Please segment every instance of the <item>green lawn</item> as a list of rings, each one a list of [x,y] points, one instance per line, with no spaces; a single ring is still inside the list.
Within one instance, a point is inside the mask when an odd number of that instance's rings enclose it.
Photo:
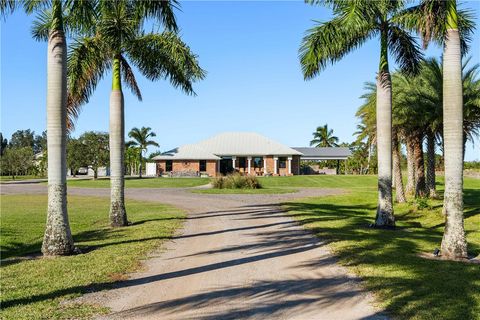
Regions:
[[[375,189],[377,183],[376,176],[355,176],[333,175],[312,175],[308,176],[298,175],[300,176],[276,177],[259,177],[259,180],[262,185],[267,188],[272,187],[306,187],[329,188],[348,188],[353,189],[358,188],[362,189],[366,187]]]
[[[480,265],[471,263],[431,260],[418,256],[425,253],[431,254],[440,245],[444,226],[444,218],[441,212],[442,200],[428,201],[429,208],[420,211],[414,203],[394,206],[398,229],[394,230],[380,230],[367,227],[374,220],[377,197],[373,177],[338,177],[338,188],[348,186],[349,194],[298,201],[284,204],[285,209],[307,228],[312,230],[321,238],[329,241],[331,249],[339,258],[340,263],[349,267],[351,271],[363,278],[365,287],[375,293],[379,303],[396,318],[403,319],[480,319]],[[470,254],[476,256],[480,254],[480,179],[465,178],[465,224]],[[337,187],[331,177],[322,176],[309,179],[304,183],[311,186],[316,184],[331,187]],[[300,181],[293,181],[292,185],[301,185]]]
[[[12,179],[12,176],[0,176],[0,182],[16,181],[20,181],[34,179],[46,179],[46,177],[43,177],[31,175],[27,175],[23,176],[15,176],[15,179]]]
[[[70,196],[68,200],[71,227],[76,245],[82,250],[83,254],[52,259],[33,259],[27,260],[16,257],[31,253],[38,253],[41,245],[46,217],[46,195],[1,195],[1,247],[2,259],[10,258],[2,261],[0,283],[2,291],[0,319],[64,319],[83,318],[95,313],[104,311],[103,307],[95,306],[65,304],[61,302],[81,295],[92,290],[107,287],[112,282],[123,278],[125,273],[138,268],[140,259],[171,236],[176,228],[180,226],[184,214],[177,209],[161,204],[127,200],[128,219],[134,224],[128,227],[113,229],[108,226],[109,198],[103,198]]]
[[[298,191],[297,189],[287,188],[270,188],[248,189],[220,189],[212,188],[210,189],[195,189],[191,190],[192,193],[211,194],[276,194],[293,193]]]
[[[178,188],[193,187],[208,184],[211,180],[208,178],[141,178],[143,179],[135,178],[125,178],[125,188]],[[90,179],[68,180],[68,186],[73,187],[98,188],[110,188],[110,180],[107,178],[101,178],[96,180]]]

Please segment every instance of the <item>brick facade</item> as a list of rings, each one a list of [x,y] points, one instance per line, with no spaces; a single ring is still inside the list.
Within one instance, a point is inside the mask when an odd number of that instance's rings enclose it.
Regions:
[[[206,160],[206,171],[200,173],[200,160],[172,160],[172,172],[177,173],[182,173],[194,175],[199,174],[205,173],[212,177],[216,176],[217,172],[217,160]],[[157,161],[157,177],[162,175],[171,173],[166,171],[166,160]]]
[[[278,157],[275,157],[278,160],[274,160],[274,156],[263,156],[262,167],[255,168],[252,158],[250,174],[260,176],[264,175],[264,172],[271,175],[277,175],[284,176],[288,175],[288,157],[286,157],[286,167],[280,169]],[[177,174],[194,175],[200,174],[203,172],[199,172],[200,166],[200,160],[172,160],[172,171]],[[214,177],[220,174],[219,162],[216,160],[207,160],[205,173],[210,177]],[[300,174],[300,156],[294,154],[291,161],[291,175],[296,175]],[[166,160],[160,160],[156,162],[157,164],[157,175],[159,176],[171,173],[166,171]],[[245,169],[239,167],[238,156],[235,165],[236,171],[246,175],[248,171],[248,160],[247,160]],[[277,162],[277,172],[274,172],[275,166],[275,161]],[[263,165],[266,165],[266,170],[264,170]]]

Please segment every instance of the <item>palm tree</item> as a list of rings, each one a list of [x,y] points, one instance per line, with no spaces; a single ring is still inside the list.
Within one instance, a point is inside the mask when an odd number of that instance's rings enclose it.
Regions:
[[[395,225],[392,197],[392,92],[388,58],[390,50],[403,71],[416,72],[422,55],[413,37],[392,19],[404,8],[404,1],[394,1],[386,0],[370,1],[366,0],[352,1],[332,0],[322,2],[330,6],[333,10],[334,18],[326,23],[320,23],[308,31],[303,40],[300,50],[300,57],[303,73],[306,79],[312,78],[324,69],[328,63],[334,63],[375,36],[380,36],[380,59],[377,80],[377,141],[378,163],[378,182],[379,198],[375,225],[379,227],[390,227]],[[321,1],[310,0],[311,3],[317,3]]]
[[[0,9],[2,17],[13,11],[20,5],[28,13],[38,12],[38,17],[33,26],[33,35],[36,40],[48,40],[47,55],[47,136],[48,168],[48,203],[46,228],[42,245],[42,253],[46,256],[68,255],[74,253],[75,249],[69,224],[67,208],[66,165],[66,134],[67,130],[66,119],[68,115],[67,108],[67,81],[66,77],[67,65],[67,49],[65,31],[72,32],[77,31],[90,22],[95,11],[96,1],[69,1],[53,0],[48,2],[31,0],[23,1],[11,1],[5,0],[0,2]]]
[[[338,147],[339,138],[333,135],[333,129],[329,129],[327,124],[323,125],[325,126],[320,126],[316,128],[316,131],[312,134],[314,139],[310,141],[310,146],[321,147]]]
[[[422,0],[420,4],[407,11],[399,21],[406,26],[416,30],[422,37],[425,48],[430,42],[435,41],[443,44],[443,135],[445,172],[444,213],[446,217],[445,228],[441,246],[442,255],[451,258],[467,258],[467,244],[465,234],[463,218],[463,151],[464,147],[463,126],[464,117],[463,108],[462,75],[462,54],[467,51],[471,33],[475,26],[468,11],[457,10],[457,0]]]
[[[142,178],[142,170],[143,152],[147,151],[148,146],[154,146],[159,147],[159,144],[153,140],[149,140],[149,138],[156,137],[156,133],[152,132],[150,127],[143,127],[139,129],[135,127],[130,130],[128,136],[134,140],[127,142],[127,146],[131,146],[137,148],[139,151],[139,178]]]
[[[82,103],[86,103],[95,89],[98,82],[108,70],[112,69],[112,89],[110,97],[110,144],[111,194],[110,217],[112,226],[127,226],[127,216],[124,203],[124,103],[122,81],[141,101],[142,97],[130,64],[135,65],[144,76],[153,81],[168,78],[174,87],[179,87],[188,94],[195,94],[191,83],[204,77],[205,73],[199,66],[197,58],[175,32],[177,27],[173,10],[179,4],[175,1],[145,1],[123,0],[116,1],[102,0],[99,4],[99,16],[92,27],[91,31],[82,38],[78,39],[72,47],[69,59],[69,86],[71,93],[69,101],[73,109],[79,109]],[[163,24],[166,30],[161,33],[144,33],[142,27],[145,20],[150,18]]]

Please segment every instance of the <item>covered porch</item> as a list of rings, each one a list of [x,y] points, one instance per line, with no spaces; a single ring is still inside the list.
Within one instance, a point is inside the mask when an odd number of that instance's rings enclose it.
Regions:
[[[218,166],[219,170],[219,173],[224,175],[235,172],[242,174],[261,176],[267,176],[271,175],[274,176],[299,174],[300,157],[295,155],[285,156],[278,155],[252,156],[237,155],[233,156],[222,156]]]

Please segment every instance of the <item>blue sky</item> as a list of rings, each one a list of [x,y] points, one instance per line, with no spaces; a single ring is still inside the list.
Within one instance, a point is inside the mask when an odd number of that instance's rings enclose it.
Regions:
[[[303,81],[298,58],[298,48],[304,32],[313,25],[312,20],[327,20],[331,14],[328,9],[306,5],[300,1],[190,1],[182,3],[182,11],[177,13],[182,37],[199,57],[201,65],[208,73],[206,79],[195,85],[196,97],[187,96],[171,87],[167,81],[151,82],[136,74],[144,99],[141,103],[125,88],[126,131],[133,127],[151,126],[163,151],[183,144],[192,143],[223,131],[254,131],[291,146],[307,146],[316,127],[328,123],[342,142],[351,142],[358,122],[354,114],[361,103],[364,82],[374,80],[379,54],[378,39],[374,39],[333,66],[329,67],[314,80]],[[45,105],[46,73],[46,44],[32,40],[30,30],[34,17],[18,12],[1,22],[1,130],[8,139],[15,130],[30,128],[39,133],[45,129],[46,119]],[[108,106],[111,74],[107,74],[98,87],[89,104],[84,106],[76,125],[75,137],[87,130],[108,131]],[[472,63],[480,63],[480,40],[477,29],[471,51]],[[466,160],[480,159],[480,141],[473,147],[470,143],[467,149]],[[463,5],[475,9],[479,26],[480,2],[474,1]],[[441,50],[437,46],[426,51],[429,56],[440,56]]]

